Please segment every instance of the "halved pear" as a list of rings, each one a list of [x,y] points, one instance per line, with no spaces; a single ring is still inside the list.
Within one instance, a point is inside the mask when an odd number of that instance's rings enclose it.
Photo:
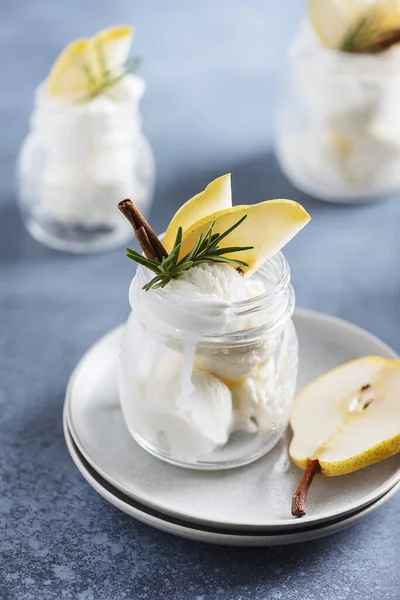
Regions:
[[[252,245],[253,249],[235,252],[226,256],[245,262],[249,265],[240,268],[246,276],[251,275],[265,260],[275,254],[309,222],[310,216],[301,205],[293,201],[284,199],[265,201],[257,204],[236,206],[209,214],[192,225],[188,229],[184,229],[180,253],[180,257],[186,255],[195,245],[201,232],[205,231],[214,220],[213,233],[222,233],[231,227],[245,215],[246,219],[224,239],[224,247],[244,247]]]
[[[197,194],[181,206],[175,214],[166,231],[163,240],[163,244],[168,253],[172,251],[178,228],[182,227],[183,233],[187,230],[196,222],[210,214],[220,210],[227,209],[232,206],[231,181],[231,174],[226,174],[215,179],[201,192]]]
[[[293,516],[303,516],[306,512],[304,507],[308,490],[314,477],[318,473],[329,476],[344,475],[376,463],[400,452],[400,361],[374,356],[369,356],[349,362],[324,374],[305,387],[295,398],[291,419],[291,425],[294,434],[289,451],[294,462],[305,471],[301,484],[293,497],[292,512]]]

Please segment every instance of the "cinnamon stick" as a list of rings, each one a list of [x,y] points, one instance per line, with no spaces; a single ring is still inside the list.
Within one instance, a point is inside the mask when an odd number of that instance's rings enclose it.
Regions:
[[[134,230],[136,238],[147,258],[162,260],[164,258],[169,255],[166,250],[149,224],[141,213],[130,199],[125,199],[118,203],[118,208],[131,224]]]
[[[145,229],[141,227],[136,230],[136,237],[146,257],[153,260],[158,259],[151,244]]]

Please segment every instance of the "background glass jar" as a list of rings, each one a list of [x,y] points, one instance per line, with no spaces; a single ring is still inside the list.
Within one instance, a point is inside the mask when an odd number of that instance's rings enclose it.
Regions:
[[[144,90],[144,81],[137,76],[128,75],[111,90],[91,100],[70,102],[49,97],[43,83],[37,90],[34,110],[31,119],[31,130],[22,144],[17,168],[20,208],[25,225],[34,238],[49,246],[72,252],[91,252],[104,250],[123,244],[132,237],[132,229],[116,208],[117,202],[126,197],[132,197],[144,215],[149,212],[154,188],[154,160],[149,144],[142,134],[139,102]]]
[[[281,166],[288,179],[301,190],[323,200],[342,202],[366,202],[382,199],[388,194],[400,188],[400,113],[398,109],[400,101],[400,48],[393,48],[389,51],[373,55],[347,53],[328,49],[320,43],[309,26],[305,24],[289,49],[290,72],[282,91],[276,114],[276,153]]]
[[[279,254],[265,263],[252,278],[263,283],[266,290],[254,298],[231,304],[223,301],[207,302],[183,299],[168,292],[168,286],[161,290],[142,291],[142,287],[148,280],[148,272],[140,265],[130,287],[131,312],[122,341],[119,382],[122,410],[130,433],[141,446],[159,458],[180,466],[203,469],[231,468],[252,462],[272,449],[287,427],[296,384],[298,355],[297,339],[291,318],[294,308],[294,296],[290,281],[289,267],[283,255]]]

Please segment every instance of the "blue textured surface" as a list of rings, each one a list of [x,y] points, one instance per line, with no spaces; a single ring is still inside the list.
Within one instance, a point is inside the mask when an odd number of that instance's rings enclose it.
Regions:
[[[353,207],[324,206],[294,190],[280,174],[271,152],[274,92],[282,68],[284,48],[303,9],[303,1],[279,2],[268,0],[121,0],[94,2],[47,0],[2,0],[0,7],[1,134],[0,139],[0,537],[0,599],[5,600],[71,599],[76,600],[292,600],[398,599],[400,583],[400,495],[352,529],[313,543],[270,549],[235,549],[214,547],[178,539],[135,522],[106,503],[87,485],[71,462],[62,437],[61,414],[67,378],[83,352],[103,333],[126,318],[128,312],[127,291],[133,267],[120,251],[98,256],[73,257],[46,249],[29,238],[18,219],[13,188],[13,168],[16,152],[26,130],[35,85],[46,73],[54,57],[67,42],[112,23],[133,22],[138,27],[134,51],[146,58],[142,72],[149,84],[143,107],[145,130],[156,153],[158,172],[156,207],[151,220],[161,231],[180,203],[204,187],[214,176],[231,170],[236,201],[249,202],[277,196],[290,197],[304,203],[313,215],[313,222],[287,249],[300,305],[339,315],[371,330],[400,352],[399,197],[388,200],[383,206]]]

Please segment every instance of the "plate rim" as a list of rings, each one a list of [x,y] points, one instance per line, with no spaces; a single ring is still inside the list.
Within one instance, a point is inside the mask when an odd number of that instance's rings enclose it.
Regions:
[[[400,490],[400,480],[385,494],[372,503],[349,516],[334,521],[324,525],[319,525],[298,531],[284,532],[257,532],[247,533],[233,530],[219,531],[212,528],[205,529],[193,523],[179,519],[177,524],[172,517],[163,513],[151,514],[147,505],[133,506],[134,500],[122,492],[118,492],[127,498],[128,502],[115,495],[112,490],[118,490],[98,474],[94,468],[88,463],[90,468],[95,472],[96,476],[89,471],[79,455],[79,450],[74,442],[68,426],[65,409],[63,419],[63,429],[66,445],[72,461],[88,484],[105,500],[129,516],[147,525],[170,534],[199,542],[235,546],[273,546],[295,544],[328,536],[354,525],[380,508]],[[106,488],[101,480],[105,481],[111,490]]]
[[[89,453],[85,448],[79,437],[73,422],[71,406],[72,388],[79,371],[91,353],[96,351],[97,347],[107,339],[122,333],[126,323],[122,323],[108,331],[89,347],[78,362],[71,375],[66,389],[65,406],[66,417],[69,430],[75,444],[84,458],[98,474],[117,490],[139,503],[154,510],[178,519],[182,519],[182,514],[171,508],[162,504],[155,502],[150,498],[134,493],[121,484],[105,471]],[[362,503],[350,504],[347,509],[336,512],[324,517],[315,518],[311,515],[307,515],[301,519],[295,519],[291,522],[279,520],[269,524],[263,524],[235,523],[231,521],[214,521],[193,515],[184,514],[184,518],[193,523],[211,526],[217,523],[224,528],[230,529],[257,530],[270,531],[295,528],[299,530],[313,524],[327,523],[341,516],[349,515],[367,506],[380,498],[400,481],[400,464],[397,471],[383,484],[376,491],[365,498]],[[389,346],[378,337],[359,326],[338,317],[319,312],[311,309],[297,308],[293,318],[302,318],[316,320],[327,321],[335,326],[368,338],[382,348],[382,353],[386,353],[394,358],[399,358],[398,354]]]

